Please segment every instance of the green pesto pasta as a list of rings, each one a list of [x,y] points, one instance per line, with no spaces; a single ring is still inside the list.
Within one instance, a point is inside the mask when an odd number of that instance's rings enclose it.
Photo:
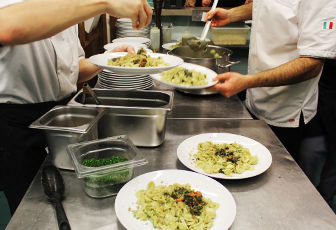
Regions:
[[[206,85],[207,83],[207,75],[200,72],[198,72],[194,70],[189,70],[185,68],[181,67],[176,67],[172,69],[161,73],[162,77],[161,80],[163,81],[170,82],[176,84],[188,86],[193,86]]]
[[[169,66],[170,64],[165,62],[161,57],[156,58],[152,58],[150,55],[146,55],[146,51],[142,49],[139,49],[137,53],[138,54],[128,54],[122,57],[112,58],[114,59],[108,59],[108,65],[114,66],[129,67],[158,67]]]
[[[253,171],[255,167],[254,167],[258,162],[258,156],[256,155],[252,156],[249,150],[241,145],[236,143],[226,144],[215,144],[210,141],[205,142],[198,143],[198,152],[193,155],[197,168],[203,169],[206,173],[210,174],[215,173],[223,173],[232,178],[233,173],[237,173],[240,174],[247,170]]]
[[[189,184],[182,185],[178,184],[169,185],[169,186],[160,185],[156,186],[152,180],[148,185],[146,190],[139,190],[135,193],[138,199],[137,203],[142,206],[137,210],[133,211],[136,218],[145,221],[149,219],[153,224],[155,228],[166,230],[173,230],[177,229],[184,230],[205,230],[210,228],[213,224],[213,220],[216,216],[216,211],[219,207],[219,204],[211,201],[211,199],[204,198],[200,192],[196,192],[190,188]],[[197,211],[191,207],[191,203],[198,203],[194,206],[202,207]],[[190,199],[194,199],[198,202],[190,202]],[[194,210],[194,212],[190,211]]]

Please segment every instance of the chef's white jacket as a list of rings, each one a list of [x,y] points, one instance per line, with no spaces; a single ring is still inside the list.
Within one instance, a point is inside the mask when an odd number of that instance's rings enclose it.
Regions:
[[[273,68],[298,58],[303,57],[326,58],[336,58],[336,1],[324,0],[253,0],[252,27],[250,41],[249,66],[248,73],[253,74]],[[298,127],[301,110],[303,112],[304,122],[307,123],[313,118],[316,113],[318,96],[318,83],[321,72],[317,77],[297,84],[287,86],[275,87],[264,87],[248,89],[247,91],[246,104],[250,111],[258,118],[264,120],[271,125],[281,127]]]
[[[0,47],[0,103],[10,103],[23,104],[44,102],[51,101],[57,101],[65,98],[76,92],[79,69],[78,61],[84,57],[84,51],[80,44],[78,36],[78,26],[74,26],[50,38],[28,44],[12,46],[6,46]],[[0,0],[0,7],[5,7],[9,5],[21,2],[21,0]]]

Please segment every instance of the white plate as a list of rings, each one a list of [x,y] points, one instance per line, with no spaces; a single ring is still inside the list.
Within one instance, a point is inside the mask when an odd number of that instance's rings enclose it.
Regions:
[[[243,136],[229,133],[206,133],[204,134],[200,134],[189,138],[183,141],[178,147],[177,151],[177,155],[179,159],[184,165],[192,170],[206,175],[211,177],[225,179],[241,179],[253,177],[262,173],[266,171],[270,166],[272,162],[272,156],[268,149],[265,146],[254,140]],[[241,174],[233,173],[232,177],[229,177],[223,173],[219,173],[209,174],[203,170],[196,167],[192,157],[198,151],[197,146],[200,142],[204,142],[207,141],[211,141],[214,143],[236,143],[240,144],[249,149],[252,155],[258,155],[258,164],[254,165],[255,169],[252,171],[247,170]]]
[[[151,43],[151,40],[149,38],[141,37],[125,37],[121,38],[117,38],[111,41],[114,43],[127,42],[133,42],[145,44]]]
[[[172,43],[167,43],[162,45],[163,48],[167,50],[173,50],[170,48],[168,48],[174,45],[178,44],[178,42],[174,42]]]
[[[214,223],[210,230],[224,230],[229,228],[232,224],[235,218],[236,212],[236,204],[231,194],[223,185],[211,178],[197,173],[181,170],[160,170],[147,173],[139,176],[133,179],[123,186],[121,190],[118,193],[115,202],[115,211],[119,220],[124,227],[129,230],[155,230],[150,220],[144,221],[135,218],[132,211],[129,211],[129,207],[132,210],[136,210],[137,205],[137,198],[135,195],[135,191],[146,189],[149,182],[152,181],[157,185],[171,185],[175,183],[184,184],[189,183],[192,189],[199,191],[201,191],[204,197],[209,198],[214,202],[221,204],[216,211],[216,218],[213,219]]]
[[[173,86],[177,89],[185,89],[189,90],[196,89],[201,89],[209,87],[214,85],[219,81],[213,81],[212,79],[217,76],[217,73],[212,70],[200,65],[189,63],[184,63],[180,66],[190,70],[194,70],[198,72],[200,72],[204,74],[207,74],[207,78],[206,79],[208,83],[205,85],[193,86],[189,86],[177,84],[165,81],[162,80],[162,75],[160,74],[155,74],[151,75],[152,78],[158,81],[167,85]]]
[[[137,42],[123,42],[121,43],[110,43],[105,45],[104,48],[106,50],[113,50],[114,48],[123,44],[125,44],[133,46],[134,48],[138,48],[141,47],[145,49],[149,49],[148,48],[146,44],[144,44]],[[136,51],[137,53],[137,50]]]
[[[117,74],[133,74],[137,75],[156,74],[169,70],[176,67],[180,65],[184,62],[182,58],[176,56],[163,54],[159,53],[153,53],[149,55],[153,58],[155,58],[162,57],[165,62],[170,64],[169,66],[157,67],[126,67],[114,66],[108,65],[108,59],[120,57],[122,57],[128,54],[127,52],[116,52],[112,53],[105,53],[92,56],[89,59],[90,62],[104,69],[109,70]]]

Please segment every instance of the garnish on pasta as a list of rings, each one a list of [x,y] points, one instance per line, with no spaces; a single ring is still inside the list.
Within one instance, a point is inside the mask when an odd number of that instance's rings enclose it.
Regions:
[[[149,55],[147,55],[145,50],[142,49],[144,48],[140,48],[137,53],[138,54],[128,54],[122,57],[112,58],[113,59],[108,59],[108,65],[114,66],[129,67],[158,67],[169,66],[170,64],[165,62],[162,58],[163,57],[153,58]]]
[[[200,72],[198,72],[194,70],[189,70],[183,67],[176,67],[172,69],[161,73],[162,77],[161,80],[172,83],[177,84],[189,86],[193,86],[206,85],[207,83],[207,75]]]
[[[149,219],[153,224],[155,228],[166,230],[173,230],[177,229],[184,230],[205,230],[210,228],[213,224],[213,220],[216,216],[216,211],[219,207],[219,204],[211,201],[211,199],[203,197],[201,192],[191,189],[190,184],[179,185],[181,184],[175,184],[167,186],[161,185],[156,186],[154,182],[152,181],[148,183],[146,190],[139,190],[135,193],[138,199],[137,203],[142,206],[137,210],[133,211],[136,218],[145,221]]]
[[[198,152],[193,155],[197,168],[203,169],[206,173],[210,174],[215,173],[223,173],[232,178],[233,173],[237,173],[240,174],[247,170],[253,171],[255,169],[254,165],[258,164],[258,156],[256,155],[252,156],[248,148],[246,148],[241,145],[237,143],[233,143],[215,144],[210,141],[205,142],[198,143]]]

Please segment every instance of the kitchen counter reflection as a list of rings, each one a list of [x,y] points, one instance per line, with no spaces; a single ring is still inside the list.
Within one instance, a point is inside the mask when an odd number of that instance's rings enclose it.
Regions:
[[[203,133],[212,133],[216,132],[233,133],[254,139],[268,148],[272,155],[273,161],[269,169],[261,175],[246,179],[234,180],[215,179],[231,192],[235,200],[237,207],[236,217],[230,229],[287,229],[336,229],[336,216],[286,150],[265,122],[257,120],[247,119],[168,119],[165,142],[157,148],[139,148],[147,159],[149,164],[134,169],[134,177],[152,171],[166,169],[173,169],[188,170],[177,158],[176,150],[180,143],[191,136]],[[80,182],[74,171],[60,170],[65,182],[65,198],[63,205],[72,228],[82,230],[101,229],[124,230],[125,228],[119,222],[114,209],[115,196],[101,199],[94,199],[85,194]],[[23,229],[27,230],[46,229],[58,229],[54,207],[47,199],[42,190],[41,183],[41,172],[39,172],[31,185],[19,207],[8,225],[7,230]],[[44,164],[50,163],[49,156]]]
[[[173,102],[173,106],[172,110],[168,115],[168,119],[231,119],[252,119],[250,114],[242,102],[237,95],[227,98],[219,93],[206,95],[199,95],[187,93],[182,92],[171,87],[166,85],[161,84],[159,88],[155,86],[151,86],[150,90],[170,90],[174,92]]]

